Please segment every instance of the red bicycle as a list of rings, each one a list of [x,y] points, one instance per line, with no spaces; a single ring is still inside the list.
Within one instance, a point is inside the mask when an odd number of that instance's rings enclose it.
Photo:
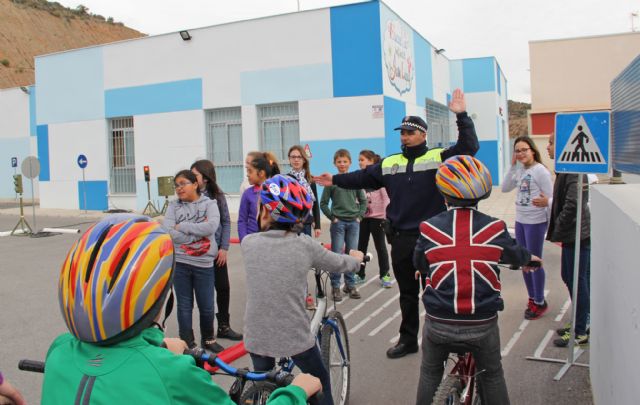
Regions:
[[[462,348],[460,351],[451,353],[449,360],[455,362],[451,371],[442,381],[437,389],[432,402],[433,405],[451,405],[455,404],[472,405],[480,405],[481,401],[479,391],[479,385],[476,377],[481,371],[477,372],[475,360],[471,353]]]

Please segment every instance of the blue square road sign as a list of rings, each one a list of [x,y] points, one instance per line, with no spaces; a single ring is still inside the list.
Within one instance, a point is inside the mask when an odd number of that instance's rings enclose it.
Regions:
[[[598,111],[596,112],[566,113],[556,113],[555,124],[555,171],[567,173],[598,173],[605,174],[609,172],[610,136],[610,112]]]

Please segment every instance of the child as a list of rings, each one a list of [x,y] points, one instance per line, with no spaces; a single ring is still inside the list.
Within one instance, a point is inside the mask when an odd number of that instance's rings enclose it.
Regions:
[[[218,326],[217,337],[238,341],[242,340],[242,334],[231,329],[230,322],[229,306],[230,300],[230,287],[227,263],[227,254],[229,247],[230,239],[231,223],[228,205],[224,193],[217,183],[215,168],[212,161],[206,160],[198,160],[191,165],[191,170],[197,179],[201,194],[215,200],[217,204],[220,214],[220,225],[217,230],[215,236],[218,252],[214,263],[215,275],[215,286],[217,309]]]
[[[542,195],[552,195],[553,187],[550,173],[542,163],[541,156],[533,140],[527,136],[517,137],[514,143],[514,153],[512,159],[512,165],[505,177],[502,186],[502,192],[508,192],[517,187],[515,234],[517,242],[538,256],[542,257],[543,246],[548,223],[548,217],[549,211],[547,207],[538,207],[533,204],[534,199]],[[528,303],[524,313],[524,319],[534,320],[539,318],[547,312],[548,304],[544,298],[545,272],[542,267],[531,272],[523,272],[524,279],[528,294]],[[521,168],[516,165],[517,161],[521,163]]]
[[[248,153],[245,162],[246,176],[250,185],[242,194],[238,215],[238,235],[241,242],[246,235],[257,232],[259,229],[257,221],[257,197],[260,190],[260,185],[269,177],[281,173],[276,158],[271,152],[254,152]]]
[[[508,233],[504,222],[477,211],[477,203],[490,195],[492,184],[488,169],[478,160],[470,156],[461,155],[449,158],[439,168],[436,175],[436,183],[448,206],[448,211],[439,214],[420,224],[420,235],[414,254],[414,265],[426,279],[423,300],[427,313],[423,330],[423,352],[416,404],[430,404],[443,375],[444,363],[454,345],[463,347],[467,344],[476,361],[480,386],[481,402],[499,405],[510,403],[502,370],[497,312],[505,307],[500,294],[501,287],[497,265],[500,261],[519,266],[527,264],[531,260],[540,260],[515,242]]]
[[[306,282],[309,269],[320,268],[330,272],[356,271],[363,258],[362,252],[351,251],[350,256],[335,254],[325,249],[307,235],[297,233],[308,217],[313,201],[305,189],[291,176],[276,175],[262,185],[260,193],[259,218],[261,232],[249,235],[241,242],[242,254],[245,262],[247,299],[245,317],[245,347],[250,353],[254,368],[260,372],[274,369],[276,357],[290,356],[301,370],[320,378],[324,395],[322,404],[333,404],[329,374],[322,361],[315,337],[310,331],[310,321],[304,305]]]
[[[183,340],[166,338],[158,322],[167,296],[171,290],[174,267],[174,248],[170,235],[147,217],[128,215],[114,215],[106,218],[89,228],[70,250],[60,273],[58,288],[59,305],[69,332],[56,338],[47,353],[42,395],[42,404],[100,403],[107,404],[233,404],[227,393],[213,382],[209,373],[197,367],[192,357],[182,355],[187,346]],[[306,404],[306,397],[321,388],[318,380],[306,375],[314,380],[292,382],[300,387],[288,386],[273,393],[269,399],[270,404]],[[165,312],[165,318],[171,309],[169,298]]]
[[[359,234],[359,224],[367,208],[367,202],[363,190],[348,190],[332,185],[324,188],[321,199],[320,207],[326,217],[331,220],[330,230],[332,251],[338,253],[343,251],[347,252],[357,247]],[[334,164],[340,173],[347,173],[351,164],[351,155],[346,149],[338,149],[334,155]],[[345,284],[344,291],[350,298],[359,299],[360,295],[355,286],[355,273],[344,273]],[[331,274],[332,296],[334,301],[342,301],[342,296],[340,289],[341,274]],[[328,206],[331,200],[331,207]]]
[[[185,340],[190,348],[196,346],[192,325],[193,304],[195,295],[199,313],[201,344],[203,348],[218,353],[225,349],[216,341],[214,333],[214,288],[215,278],[214,261],[218,251],[215,235],[220,223],[220,215],[216,202],[201,194],[196,175],[191,170],[182,170],[175,175],[175,188],[178,199],[171,202],[168,207],[163,225],[172,237],[176,252],[176,265],[174,285],[176,291],[179,335],[181,339]]]
[[[369,236],[373,236],[374,243],[378,258],[380,283],[383,288],[391,288],[392,284],[389,272],[389,258],[383,224],[386,217],[386,208],[390,201],[385,188],[384,187],[377,190],[370,189],[366,190],[367,208],[364,217],[361,222],[359,235],[358,250],[363,252],[367,251]],[[360,169],[364,169],[369,166],[380,162],[381,157],[370,150],[361,150],[359,157],[359,163]],[[356,276],[356,283],[363,283],[365,278],[365,268],[363,264]]]

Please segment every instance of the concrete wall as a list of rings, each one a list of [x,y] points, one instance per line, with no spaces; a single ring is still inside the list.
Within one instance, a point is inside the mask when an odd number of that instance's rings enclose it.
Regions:
[[[597,110],[610,109],[610,81],[640,53],[640,32],[600,36],[529,42],[530,58],[532,114],[548,112]]]
[[[640,338],[640,295],[637,290],[640,283],[637,254],[640,237],[640,206],[637,202],[640,195],[640,184],[632,185],[599,185],[592,187],[591,199],[592,219],[591,237],[592,241],[591,266],[591,309],[590,374],[595,404],[631,404],[637,401],[636,389],[640,384],[640,376],[637,372],[637,365],[640,360],[640,348],[636,343]]]

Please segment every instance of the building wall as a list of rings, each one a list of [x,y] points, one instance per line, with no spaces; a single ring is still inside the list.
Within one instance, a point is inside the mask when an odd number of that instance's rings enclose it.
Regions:
[[[0,199],[6,199],[15,198],[14,185],[12,175],[21,173],[20,166],[25,157],[36,155],[35,150],[36,145],[35,137],[31,137],[30,107],[31,95],[18,88],[0,90],[0,180]],[[25,199],[31,196],[31,182],[23,176],[23,187]],[[18,165],[16,169],[11,167],[11,157],[16,157]],[[37,178],[33,186],[37,188]]]
[[[639,336],[638,325],[640,321],[640,297],[637,292],[637,286],[640,282],[640,273],[632,271],[638,267],[636,253],[640,236],[640,213],[637,202],[637,197],[640,193],[640,184],[629,185],[599,185],[591,188],[592,227],[591,232],[591,319],[590,356],[590,374],[594,400],[595,404],[635,403],[637,396],[635,390],[638,380],[636,372],[637,361],[640,357],[640,347],[629,343],[637,340]],[[614,228],[616,237],[610,237]]]
[[[258,111],[262,104],[298,101],[300,144],[309,145],[312,154],[311,167],[314,172],[333,171],[333,152],[343,146],[351,151],[356,169],[358,152],[365,147],[383,155],[400,152],[399,134],[394,129],[406,114],[425,117],[425,102],[428,97],[446,106],[452,91],[450,85],[454,80],[466,91],[469,112],[478,111],[476,123],[482,144],[481,150],[493,171],[500,172],[498,138],[500,127],[496,122],[500,91],[506,84],[494,58],[450,62],[444,55],[437,55],[430,43],[417,33],[383,3],[374,1],[189,30],[192,40],[183,41],[177,33],[167,34],[38,57],[35,62],[38,96],[30,109],[34,138],[46,172],[40,179],[43,184],[43,206],[77,208],[84,205],[80,192],[86,187],[92,194],[88,209],[121,208],[142,209],[148,200],[142,167],[149,164],[151,171],[151,200],[160,203],[155,178],[173,174],[199,158],[206,158],[206,109],[241,106],[243,153],[260,149]],[[136,195],[109,195],[109,119],[129,116],[134,117]],[[81,172],[75,163],[79,152],[88,156],[87,184],[80,184]],[[232,210],[238,201],[230,197]],[[63,197],[55,190],[63,190]]]
[[[640,32],[600,36],[529,42],[531,81],[532,114],[566,111],[581,111],[610,109],[610,81],[637,56],[640,48]]]

